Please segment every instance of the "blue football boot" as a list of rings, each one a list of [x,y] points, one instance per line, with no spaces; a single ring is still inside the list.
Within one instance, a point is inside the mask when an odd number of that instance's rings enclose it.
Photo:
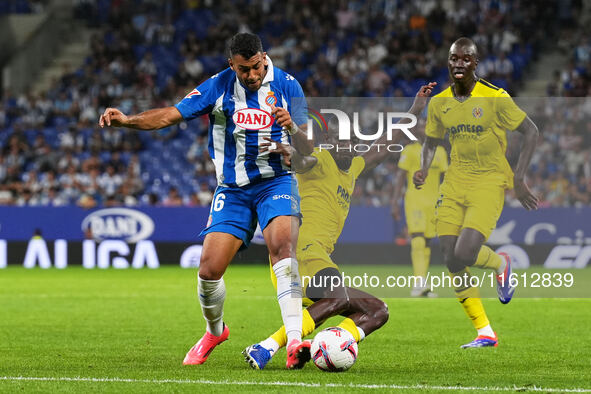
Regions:
[[[502,304],[506,304],[510,302],[512,298],[516,288],[515,286],[511,286],[511,273],[512,275],[511,261],[510,257],[505,253],[499,253],[500,256],[506,260],[506,266],[503,274],[496,276],[497,280],[497,291],[499,300]]]
[[[257,343],[257,344],[252,345],[243,350],[242,354],[245,356],[245,361],[254,369],[262,370],[266,365],[272,358],[270,351]]]

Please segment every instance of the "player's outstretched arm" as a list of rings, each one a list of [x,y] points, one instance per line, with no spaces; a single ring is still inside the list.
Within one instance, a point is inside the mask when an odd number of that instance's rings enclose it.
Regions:
[[[524,140],[521,149],[517,165],[514,174],[514,188],[516,197],[526,209],[531,210],[537,209],[538,203],[538,199],[530,190],[525,182],[525,176],[535,149],[539,132],[537,127],[530,118],[526,116],[524,120],[516,130],[524,135]]]
[[[403,133],[397,133],[390,142],[387,138],[387,133],[384,133],[381,137],[372,144],[368,152],[363,155],[365,162],[363,173],[368,171],[374,168],[391,153],[384,147],[387,144],[398,144],[403,137]],[[417,117],[424,109],[427,103],[427,99],[431,94],[433,89],[437,84],[435,81],[421,87],[416,94],[413,104],[408,111]],[[381,150],[377,147],[381,145]]]
[[[397,221],[401,220],[400,204],[400,200],[402,196],[402,192],[406,183],[407,171],[398,167],[398,172],[396,178],[394,187],[394,191],[391,210],[393,218]]]
[[[421,87],[416,94],[413,104],[408,112],[418,117],[427,105],[427,101],[432,92],[433,88],[438,84],[435,82],[431,82],[426,85],[421,86]]]
[[[293,170],[297,173],[305,173],[309,171],[317,164],[318,160],[316,157],[308,155],[301,155],[297,150],[293,149],[292,162],[292,166]]]
[[[288,166],[291,166],[292,170],[298,173],[305,173],[315,166],[318,160],[315,156],[302,155],[293,147],[287,144],[283,144],[268,137],[264,137],[262,138],[269,142],[259,144],[259,151],[262,152],[267,151],[270,153],[278,153],[282,155],[284,163]]]
[[[120,127],[124,127],[142,130],[150,130],[159,129],[179,123],[183,119],[182,116],[175,106],[153,109],[135,115],[127,116],[119,110],[115,108],[107,108],[100,117],[99,124],[101,128],[107,126]]]
[[[298,125],[300,126],[295,126],[295,130],[293,131],[292,138],[292,142],[294,147],[296,151],[302,155],[307,156],[313,153],[314,149],[314,144],[313,140],[308,139],[307,134],[307,125]]]
[[[413,182],[416,188],[420,190],[425,181],[428,175],[428,171],[434,158],[437,147],[443,140],[431,137],[426,137],[426,141],[423,145],[421,153],[421,169],[415,172],[413,176]]]

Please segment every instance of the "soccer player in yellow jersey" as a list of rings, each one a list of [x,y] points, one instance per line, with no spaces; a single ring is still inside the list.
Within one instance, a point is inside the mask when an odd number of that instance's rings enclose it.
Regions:
[[[269,143],[260,147],[269,146],[271,152],[280,153],[291,159],[291,164],[296,173],[301,201],[302,223],[299,233],[297,247],[297,255],[304,296],[303,303],[307,308],[303,311],[303,336],[309,335],[329,317],[339,315],[346,317],[338,326],[351,333],[355,340],[359,342],[386,323],[389,315],[386,304],[374,296],[356,289],[346,287],[340,282],[341,274],[337,265],[332,261],[330,256],[340,235],[349,211],[350,203],[357,179],[361,173],[372,169],[390,154],[386,149],[376,149],[377,144],[397,143],[402,136],[398,133],[392,141],[386,141],[386,135],[374,142],[369,151],[362,156],[355,156],[351,141],[338,141],[327,133],[328,142],[334,149],[317,148],[311,156],[301,156],[294,150],[287,150],[288,146],[277,143],[275,148],[271,148]],[[287,343],[285,328],[281,328],[262,342],[249,346],[243,352],[246,360],[253,369],[263,369],[277,351]],[[421,87],[409,112],[417,116],[424,108],[435,83],[431,83]],[[330,286],[338,282],[336,288]],[[272,281],[275,276],[271,273]]]
[[[417,189],[424,185],[438,145],[447,133],[451,146],[451,163],[440,189],[441,196],[437,204],[436,217],[436,230],[442,247],[443,257],[452,277],[460,276],[461,286],[455,287],[456,295],[478,333],[477,338],[461,348],[498,346],[498,339],[490,324],[483,307],[477,287],[472,287],[470,281],[470,267],[488,268],[497,272],[497,290],[500,301],[505,304],[511,300],[514,290],[509,279],[511,272],[511,262],[507,255],[497,254],[484,244],[495,227],[503,206],[505,189],[514,188],[516,196],[524,207],[529,210],[536,209],[538,201],[526,185],[525,177],[536,143],[538,131],[535,125],[505,91],[477,77],[475,71],[478,61],[477,47],[469,38],[460,38],[452,44],[449,52],[448,67],[452,82],[451,86],[432,98],[428,108],[426,131],[427,138],[421,154],[421,169],[414,174],[413,181]],[[516,130],[523,134],[523,143],[514,174],[505,157],[507,143],[506,130]]]
[[[442,176],[448,168],[448,158],[444,147],[438,146],[435,153],[434,159],[429,169],[430,176],[421,190],[411,186],[414,173],[421,168],[421,151],[425,138],[424,131],[418,128],[412,132],[420,140],[406,146],[402,152],[398,164],[399,170],[396,180],[393,200],[392,211],[394,217],[398,222],[401,218],[400,211],[400,200],[405,186],[407,187],[404,197],[405,218],[409,234],[411,238],[411,259],[415,281],[411,296],[416,297],[436,297],[436,295],[426,283],[426,278],[430,262],[431,251],[430,246],[430,241],[435,235],[435,208],[439,193],[439,187]]]

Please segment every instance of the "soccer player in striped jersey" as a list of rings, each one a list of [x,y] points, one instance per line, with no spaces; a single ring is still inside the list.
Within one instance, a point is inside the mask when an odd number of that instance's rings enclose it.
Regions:
[[[441,244],[444,260],[451,274],[462,278],[455,289],[455,293],[477,332],[477,337],[461,348],[494,347],[498,345],[497,335],[492,329],[482,304],[478,287],[472,287],[470,266],[494,270],[497,275],[497,291],[500,302],[506,305],[511,299],[515,289],[510,278],[512,271],[509,256],[496,253],[484,244],[495,227],[503,207],[505,189],[514,188],[516,196],[527,210],[536,209],[538,201],[529,189],[525,181],[525,175],[535,148],[539,130],[526,114],[514,102],[507,92],[477,77],[475,73],[478,57],[476,45],[469,38],[460,38],[451,45],[448,58],[448,67],[452,85],[433,97],[429,105],[426,129],[427,139],[423,146],[421,157],[421,169],[414,173],[413,180],[416,187],[420,188],[424,185],[437,147],[448,133],[451,146],[451,163],[441,186],[436,212],[436,231]],[[516,130],[525,136],[519,158],[514,174],[506,159],[506,130]]]
[[[289,144],[304,155],[312,153],[313,145],[301,128],[306,125],[307,115],[304,95],[300,85],[291,75],[276,67],[264,51],[259,37],[248,32],[234,35],[230,44],[229,67],[205,81],[174,106],[150,110],[129,117],[114,108],[107,108],[99,121],[100,126],[119,126],[145,130],[164,128],[185,120],[190,120],[205,114],[209,114],[209,153],[215,165],[218,186],[214,196],[207,225],[201,234],[205,236],[198,278],[198,294],[206,324],[206,333],[186,355],[183,365],[203,364],[213,349],[228,338],[229,330],[223,321],[223,306],[226,294],[223,275],[232,258],[240,248],[248,246],[256,227],[257,219],[261,225],[275,274],[278,280],[277,296],[288,339],[287,369],[301,368],[306,361],[301,358],[310,353],[305,349],[310,344],[301,341],[302,314],[301,305],[301,286],[297,266],[295,245],[300,218],[297,185],[289,167],[284,164],[279,154],[258,150],[265,137]]]
[[[341,276],[339,268],[332,260],[330,256],[340,235],[349,211],[350,202],[358,177],[365,171],[370,171],[392,153],[385,149],[378,150],[378,146],[388,143],[396,143],[402,138],[402,133],[394,135],[392,141],[388,141],[385,134],[372,145],[370,150],[361,156],[355,156],[351,141],[339,141],[330,133],[323,133],[330,139],[325,143],[340,148],[330,150],[317,148],[312,155],[303,156],[295,152],[291,154],[281,143],[273,150],[291,157],[291,163],[296,172],[302,198],[301,205],[303,220],[299,235],[297,253],[301,278],[312,278],[303,283],[304,290],[303,335],[309,335],[329,317],[339,315],[345,318],[338,326],[348,331],[359,342],[386,323],[389,316],[387,306],[384,302],[369,294],[343,285],[332,288],[329,284],[337,283]],[[263,369],[279,349],[287,344],[286,328],[282,327],[272,335],[259,343],[247,347],[243,352],[245,359],[253,369]],[[431,83],[421,87],[409,112],[417,116],[424,108],[435,83]],[[275,274],[271,272],[272,282],[276,283]]]

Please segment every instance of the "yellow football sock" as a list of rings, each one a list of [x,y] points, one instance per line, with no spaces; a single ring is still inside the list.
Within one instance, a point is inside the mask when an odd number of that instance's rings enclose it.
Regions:
[[[470,286],[469,283],[463,283],[462,286],[455,288],[455,292],[465,312],[472,322],[473,326],[478,330],[490,324],[481,301],[479,288]],[[471,276],[468,268],[466,268],[461,271],[451,274],[452,276],[469,277]],[[468,282],[466,279],[462,282]]]
[[[424,250],[424,257],[426,264],[426,271],[427,271],[430,264],[431,252],[431,248],[428,246],[426,246]]]
[[[354,338],[356,342],[358,342],[362,339],[359,331],[355,323],[352,319],[348,318],[346,318],[337,326],[351,333]]]
[[[287,342],[287,337],[285,329],[285,326],[280,326],[282,327],[269,337],[273,339],[274,339],[280,347],[282,347],[286,346]]]
[[[426,277],[427,272],[428,268],[428,261],[425,257],[425,252],[426,242],[424,237],[418,236],[411,239],[411,259],[413,268],[413,272],[414,276]]]
[[[483,245],[480,250],[476,262],[472,265],[476,267],[492,269],[498,272],[503,262],[502,257],[495,253],[489,246]]]
[[[302,310],[302,338],[312,333],[315,329],[315,323],[307,309]],[[276,341],[279,347],[283,347],[287,345],[287,337],[286,333],[285,326],[283,326],[273,334],[270,337]]]
[[[315,330],[316,326],[314,321],[307,309],[304,309],[302,315],[303,313],[302,328],[302,338],[303,338],[310,334]]]

